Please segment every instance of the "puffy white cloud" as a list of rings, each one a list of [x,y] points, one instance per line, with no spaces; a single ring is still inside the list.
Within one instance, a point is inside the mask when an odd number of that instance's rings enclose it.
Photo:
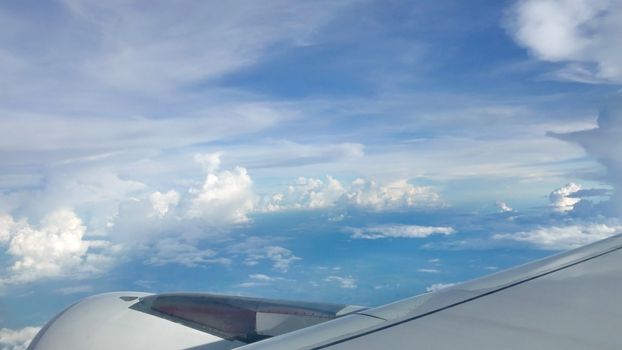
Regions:
[[[162,218],[168,213],[170,208],[178,205],[180,197],[179,193],[173,190],[171,190],[165,193],[162,193],[158,191],[151,194],[149,199],[153,207],[154,212],[158,217]]]
[[[243,167],[237,167],[231,170],[219,170],[220,153],[195,156],[195,160],[203,165],[207,173],[204,181],[192,181],[186,189],[180,188],[166,192],[148,192],[128,198],[120,203],[117,211],[109,220],[107,227],[109,236],[133,246],[141,246],[145,242],[152,242],[171,237],[192,242],[224,236],[233,225],[249,222],[248,214],[254,211],[256,198],[251,177]]]
[[[380,185],[373,181],[367,181],[363,179],[356,179],[352,183],[348,192],[343,195],[340,200],[347,204],[366,209],[378,211],[389,210],[398,210],[410,207],[421,206],[438,205],[440,201],[440,197],[433,189],[426,187],[415,186],[407,182],[407,180],[400,180],[384,185]]]
[[[347,232],[351,233],[351,238],[358,239],[372,239],[370,240],[385,238],[424,238],[434,234],[450,235],[456,232],[452,227],[446,227],[442,226],[438,227],[430,226],[406,225],[381,225],[362,228],[348,228]]]
[[[340,288],[348,289],[352,289],[357,288],[356,279],[350,276],[346,277],[345,277],[333,275],[326,277],[324,280],[325,282],[336,283],[340,286]]]
[[[337,180],[330,176],[326,176],[326,181],[322,181],[321,179],[307,178],[302,177],[298,178],[295,184],[289,185],[286,193],[278,193],[269,197],[262,206],[267,211],[274,211],[292,209],[308,209],[325,208],[335,205],[336,202],[345,192],[343,185]]]
[[[549,195],[549,200],[554,210],[558,212],[566,212],[572,210],[574,206],[582,199],[574,197],[571,197],[571,195],[576,193],[581,190],[581,186],[577,184],[573,183],[568,183],[568,184],[551,192]]]
[[[0,328],[0,350],[26,350],[31,341],[40,329],[40,327],[24,327],[24,328],[16,330],[5,328]]]
[[[622,34],[622,1],[618,0],[523,0],[517,2],[510,15],[509,28],[519,44],[525,47],[537,58],[552,62],[565,62],[569,64],[556,74],[560,78],[586,82],[613,81],[622,83],[622,45],[618,39]]]
[[[212,224],[236,223],[240,223],[248,221],[247,214],[253,210],[255,205],[255,196],[252,187],[252,181],[245,168],[237,167],[233,170],[216,171],[220,163],[219,154],[199,157],[199,160],[204,162],[205,159],[209,159],[207,168],[212,170],[207,176],[202,186],[189,189],[190,203],[184,214],[186,218],[198,218]]]
[[[25,219],[15,222],[12,218],[5,216],[3,220],[8,228],[9,235],[8,248],[6,253],[12,257],[13,263],[8,269],[9,277],[5,280],[10,283],[23,283],[42,278],[55,277],[82,277],[88,274],[95,274],[104,270],[113,264],[113,260],[108,254],[117,252],[121,248],[113,245],[108,241],[85,240],[86,228],[81,220],[72,210],[62,209],[53,212],[43,218],[39,227],[33,227]]]
[[[559,250],[576,248],[608,237],[618,233],[622,233],[622,225],[616,222],[610,223],[580,223],[564,226],[559,226],[541,227],[528,231],[504,234],[497,234],[493,235],[493,239],[500,240],[508,240],[526,243],[540,249],[553,250]]]
[[[434,292],[447,288],[451,287],[457,284],[458,283],[436,283],[426,287],[426,292]]]
[[[369,181],[358,178],[346,186],[332,176],[327,176],[325,181],[318,179],[300,177],[296,183],[289,186],[287,192],[275,194],[264,199],[261,207],[266,211],[288,210],[295,209],[310,209],[325,208],[335,206],[350,206],[372,211],[401,210],[418,206],[440,205],[440,197],[432,188],[411,185],[405,180],[399,180],[382,186],[373,181]]]

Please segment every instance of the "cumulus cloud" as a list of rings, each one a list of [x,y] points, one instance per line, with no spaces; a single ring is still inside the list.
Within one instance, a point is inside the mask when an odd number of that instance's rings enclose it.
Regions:
[[[622,45],[618,39],[622,34],[622,1],[618,0],[522,0],[517,2],[510,13],[508,28],[518,43],[529,50],[532,55],[544,61],[568,63],[555,75],[559,78],[583,82],[622,82]]]
[[[5,328],[0,328],[0,350],[26,350],[31,341],[40,329],[40,327],[24,327],[24,328],[16,330]]]
[[[245,168],[237,167],[233,170],[216,171],[220,163],[219,154],[214,155],[203,155],[199,160],[204,161],[205,157],[209,159],[209,165],[206,167],[210,170],[202,186],[189,189],[190,203],[185,215],[187,218],[199,218],[214,224],[221,224],[231,222],[236,223],[240,223],[248,221],[247,214],[254,209],[255,197],[252,187],[252,181]]]
[[[447,288],[451,287],[457,284],[458,283],[436,283],[426,287],[426,292],[434,292]]]
[[[206,173],[203,181],[194,181],[185,188],[163,192],[150,190],[126,199],[118,204],[116,213],[108,221],[107,232],[117,240],[138,245],[149,239],[154,241],[170,237],[177,239],[196,241],[223,235],[234,225],[250,222],[248,215],[256,208],[256,198],[252,180],[245,168],[239,167],[229,170],[220,170],[220,153],[196,155],[195,160],[204,166]]]
[[[15,221],[10,217],[4,216],[3,220],[5,228],[9,233],[8,248],[6,252],[12,259],[12,264],[7,270],[9,277],[5,280],[10,283],[23,283],[42,278],[57,277],[82,277],[102,272],[115,262],[111,256],[121,248],[106,241],[85,239],[86,227],[81,220],[72,210],[62,209],[53,212],[43,218],[39,226],[33,226],[25,220]]]
[[[380,185],[373,181],[367,181],[363,179],[357,179],[352,182],[351,187],[347,193],[340,199],[348,204],[367,209],[376,211],[389,210],[397,210],[420,205],[422,206],[435,205],[439,204],[440,197],[434,190],[428,187],[414,186],[403,179],[384,185]]]
[[[507,240],[525,243],[540,249],[551,250],[562,250],[576,248],[608,237],[618,233],[622,233],[622,225],[616,222],[609,223],[580,223],[564,226],[560,226],[540,227],[532,230],[505,234],[497,234],[493,235],[493,239],[498,240]]]
[[[437,234],[442,235],[450,235],[456,232],[452,227],[446,227],[442,226],[438,227],[430,226],[406,225],[381,225],[362,228],[349,228],[345,231],[351,233],[351,238],[358,239],[367,239],[372,240],[386,238],[425,238],[431,235]]]
[[[602,205],[605,207],[606,214],[620,217],[622,214],[622,152],[619,151],[622,149],[622,96],[616,95],[610,99],[606,105],[601,110],[598,117],[598,127],[593,129],[561,134],[555,134],[551,133],[551,135],[560,139],[578,144],[582,147],[605,167],[606,171],[604,178],[613,188],[613,192],[610,199]],[[578,201],[578,199],[571,196],[569,201]],[[577,188],[574,194],[579,193]]]
[[[326,282],[332,283],[336,283],[338,284],[340,288],[347,289],[352,289],[357,288],[356,280],[352,277],[351,276],[345,277],[333,275],[327,277],[323,280]]]
[[[572,196],[581,190],[581,186],[577,184],[573,183],[568,183],[568,184],[551,192],[549,195],[549,200],[554,210],[558,212],[566,212],[572,210],[574,207],[581,199],[574,196]]]
[[[385,185],[359,178],[346,185],[328,175],[325,180],[300,177],[295,184],[290,185],[286,193],[277,193],[264,199],[261,207],[266,211],[272,211],[298,209],[312,209],[332,207],[336,206],[351,207],[373,211],[401,210],[419,206],[435,206],[440,204],[440,196],[432,188],[412,185],[405,180],[399,180]]]
[[[299,177],[294,184],[289,185],[286,193],[277,193],[269,197],[264,201],[263,208],[267,211],[275,211],[291,209],[308,209],[325,208],[335,205],[335,203],[345,192],[343,185],[337,180],[331,176],[327,176],[325,181],[319,179]]]

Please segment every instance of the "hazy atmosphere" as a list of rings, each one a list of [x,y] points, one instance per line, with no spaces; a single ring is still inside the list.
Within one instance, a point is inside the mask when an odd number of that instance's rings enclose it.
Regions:
[[[195,291],[376,306],[474,278],[622,232],[622,0],[423,1],[98,1],[82,0],[32,1],[4,0],[0,2],[0,350],[23,350],[40,326],[64,308],[85,296],[112,291]]]

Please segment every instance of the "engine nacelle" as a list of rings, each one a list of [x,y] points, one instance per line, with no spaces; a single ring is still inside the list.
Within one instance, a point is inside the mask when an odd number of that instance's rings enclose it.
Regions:
[[[79,349],[86,350],[121,349],[163,349],[192,349],[219,350],[232,349],[243,345],[317,324],[363,309],[357,306],[282,301],[200,293],[183,293],[151,294],[135,292],[119,292],[98,295],[87,298],[69,307],[45,325],[29,345],[29,350]]]

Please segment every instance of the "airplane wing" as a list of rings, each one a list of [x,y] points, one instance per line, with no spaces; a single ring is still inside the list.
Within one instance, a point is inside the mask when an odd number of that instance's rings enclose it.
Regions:
[[[158,296],[141,296],[124,308],[125,312],[169,323],[213,337],[218,337],[218,342],[205,342],[203,346],[167,347],[181,349],[223,349],[258,350],[325,349],[336,350],[369,349],[616,349],[622,348],[622,302],[622,234],[584,247],[432,293],[428,293],[372,309],[341,305],[293,303],[244,298],[234,302],[224,302],[235,309],[256,310],[247,314],[246,323],[228,315],[232,309],[219,309],[198,295],[179,295],[175,298],[163,299],[164,308],[155,307]],[[62,314],[58,319],[42,330],[29,349],[53,349],[44,345],[46,340],[54,336],[53,327],[64,318]],[[186,336],[180,331],[171,331],[165,334],[152,334],[165,340],[174,333],[179,340]],[[209,316],[189,319],[192,310],[204,310]],[[209,329],[220,324],[230,325],[229,333]],[[295,320],[297,316],[311,317],[312,321]],[[77,311],[75,318],[88,317]],[[70,344],[55,348],[76,348]],[[124,336],[123,330],[118,330],[120,339]],[[262,333],[258,329],[276,330]],[[137,324],[138,329],[147,324]],[[286,313],[279,316],[277,310]]]

